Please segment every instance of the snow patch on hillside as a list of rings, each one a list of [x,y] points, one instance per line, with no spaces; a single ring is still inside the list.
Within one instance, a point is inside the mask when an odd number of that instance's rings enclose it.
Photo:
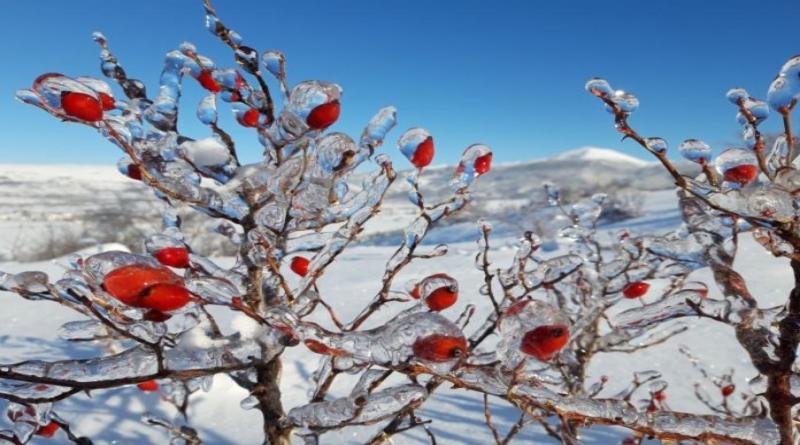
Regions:
[[[576,161],[596,161],[618,163],[626,163],[635,166],[644,166],[652,163],[650,162],[630,156],[614,150],[588,146],[564,152],[551,158],[553,160]]]

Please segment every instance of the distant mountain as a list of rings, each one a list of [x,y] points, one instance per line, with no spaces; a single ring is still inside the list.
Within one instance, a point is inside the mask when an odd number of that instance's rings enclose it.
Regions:
[[[472,189],[482,201],[493,200],[527,200],[542,193],[544,182],[552,182],[564,189],[608,191],[621,190],[632,190],[651,191],[667,189],[674,186],[674,180],[658,161],[649,162],[623,154],[613,150],[591,147],[585,147],[568,151],[549,158],[493,165],[489,174],[480,178]],[[420,183],[424,192],[434,197],[444,197],[447,193],[448,185],[453,173],[453,168],[449,166],[432,168],[425,171]],[[693,176],[700,173],[700,169],[694,164],[687,161],[679,161],[675,163],[679,171]],[[390,198],[406,200],[405,196],[408,186],[403,183]]]
[[[123,176],[112,166],[48,165],[0,165],[0,221],[66,221],[99,207],[114,207],[135,205],[152,200],[152,194],[143,184]],[[645,190],[660,190],[672,187],[673,181],[660,164],[637,159],[612,150],[590,147],[582,147],[550,158],[493,165],[490,173],[480,178],[472,189],[481,202],[495,201],[499,204],[527,200],[542,192],[544,181],[554,182],[564,188],[607,190],[617,188]],[[421,189],[430,202],[449,196],[449,184],[453,174],[454,166],[439,166],[426,169],[420,181]],[[399,179],[387,197],[387,204],[403,207],[408,206],[407,193],[409,187],[405,181]],[[682,162],[677,165],[680,171],[697,174],[698,170],[693,164]],[[358,190],[361,181],[356,178],[353,189]],[[401,179],[407,172],[400,172]],[[405,165],[398,160],[397,166]]]
[[[595,147],[582,147],[577,149],[572,150],[561,153],[549,159],[560,160],[576,162],[578,161],[585,162],[594,162],[618,164],[629,164],[632,166],[644,166],[650,164],[650,162],[624,154],[614,150]]]

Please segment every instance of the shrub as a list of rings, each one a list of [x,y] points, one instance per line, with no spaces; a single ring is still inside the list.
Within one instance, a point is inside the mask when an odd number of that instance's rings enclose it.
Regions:
[[[415,168],[406,179],[413,189],[409,197],[419,212],[386,264],[377,294],[354,316],[344,321],[321,279],[380,209],[383,196],[398,176],[388,155],[376,153],[395,124],[395,109],[380,109],[356,141],[343,133],[329,132],[343,104],[339,86],[318,80],[288,85],[281,52],[258,53],[218,18],[206,1],[207,26],[232,52],[239,69],[221,68],[187,42],[167,55],[157,96],[150,98],[142,82],[129,77],[99,32],[102,73],[121,88],[123,100],[101,79],[47,73],[16,97],[60,119],[92,127],[125,152],[120,171],[147,184],[166,205],[160,232],[144,238],[145,253],[108,252],[72,259],[71,269],[55,282],[39,271],[0,274],[0,288],[31,300],[61,304],[83,317],[61,327],[66,341],[94,341],[105,350],[97,357],[0,365],[0,397],[9,401],[8,415],[15,427],[0,434],[0,439],[23,444],[54,422],[75,443],[92,443],[58,413],[59,402],[79,394],[136,385],[143,391],[159,391],[184,417],[170,421],[146,415],[145,422],[165,428],[174,443],[202,443],[201,433],[191,424],[188,409],[195,391],[209,388],[212,376],[225,374],[250,393],[242,408],[261,410],[264,443],[284,444],[295,434],[308,443],[317,443],[329,432],[356,426],[379,424],[367,442],[377,445],[411,429],[422,429],[435,443],[436,432],[417,410],[446,384],[483,396],[486,424],[497,443],[507,443],[533,423],[558,442],[577,443],[581,429],[592,424],[617,425],[632,430],[637,437],[746,443],[793,443],[795,396],[790,392],[799,333],[800,290],[792,290],[786,307],[761,309],[732,265],[739,233],[750,230],[773,254],[790,257],[793,270],[800,276],[794,221],[795,172],[788,116],[795,102],[799,58],[789,61],[770,90],[769,104],[786,117],[786,135],[767,158],[757,130],[769,107],[738,89],[728,94],[739,108],[749,148],[720,154],[713,171],[709,148],[697,140],[683,143],[680,152],[704,167],[700,179],[681,176],[666,156],[666,141],[639,136],[626,122],[639,100],[595,78],[587,86],[614,114],[618,130],[654,154],[674,177],[681,193],[684,227],[660,238],[619,231],[613,243],[603,242],[597,226],[606,196],[592,195],[567,206],[554,186],[548,188],[550,200],[571,222],[560,234],[570,239],[569,251],[539,252],[542,241],[534,232],[523,233],[510,264],[494,264],[490,223],[479,220],[480,238],[474,264],[482,274],[480,298],[457,315],[451,309],[464,292],[455,278],[435,266],[448,247],[422,245],[429,229],[474,200],[468,188],[490,170],[492,151],[482,143],[466,148],[449,184],[449,198],[429,204],[418,182],[435,153],[434,139],[424,128],[410,128],[399,137],[397,147]],[[672,412],[665,403],[666,383],[655,370],[633,371],[629,387],[616,395],[607,385],[625,380],[626,375],[590,380],[586,370],[595,356],[611,352],[636,352],[684,332],[689,326],[666,321],[692,314],[730,326],[766,382],[764,394],[749,396],[742,406],[730,404],[730,374],[708,379],[720,387],[721,397],[702,399],[716,414]],[[192,250],[177,212],[182,205],[220,221],[216,229],[236,247],[236,262],[228,268]],[[320,357],[308,401],[288,400],[280,396],[281,359],[289,348],[303,348]],[[230,108],[239,124],[257,133],[265,155],[258,164],[240,165],[235,142],[217,123],[218,105]],[[194,113],[213,135],[199,141],[177,131],[180,88],[199,87],[209,91]],[[504,434],[494,425],[490,401],[501,400],[520,411],[519,420]],[[710,267],[724,299],[709,299],[707,286],[686,279],[700,267]],[[229,333],[220,328],[215,314],[233,312],[249,319],[252,327]],[[428,262],[430,271],[404,286],[397,283],[411,263]],[[373,165],[360,190],[349,190],[346,180],[357,168]],[[277,85],[287,105],[278,110],[269,83]],[[762,396],[770,410],[759,409]]]

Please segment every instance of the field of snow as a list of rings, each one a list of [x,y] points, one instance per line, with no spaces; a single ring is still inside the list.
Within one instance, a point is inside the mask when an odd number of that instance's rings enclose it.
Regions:
[[[669,383],[667,405],[679,411],[706,412],[693,395],[694,383],[703,381],[700,373],[676,351],[680,345],[689,345],[692,351],[704,361],[710,371],[720,373],[730,367],[735,368],[734,383],[743,390],[755,373],[729,328],[706,320],[687,320],[693,329],[658,346],[632,354],[606,354],[597,356],[590,370],[589,382],[605,375],[611,377],[603,395],[611,395],[625,388],[636,371],[659,370]],[[164,430],[144,425],[139,418],[145,411],[171,420],[176,412],[155,393],[144,393],[131,387],[77,396],[56,405],[57,412],[72,423],[75,433],[96,439],[97,444],[129,445],[148,443],[167,443]],[[80,358],[90,357],[101,353],[93,344],[63,342],[58,337],[59,325],[79,318],[71,312],[54,304],[31,302],[12,294],[0,293],[4,309],[0,317],[0,345],[3,363],[34,359]],[[326,272],[319,284],[323,296],[345,321],[354,317],[379,289],[385,263],[397,247],[389,244],[368,243],[353,246]],[[189,414],[189,424],[197,428],[205,444],[250,444],[261,443],[259,412],[240,409],[239,402],[248,395],[227,377],[216,377],[211,391],[199,393]],[[449,243],[450,253],[444,257],[413,262],[395,281],[397,286],[433,272],[447,272],[460,282],[461,296],[457,305],[444,313],[453,320],[469,303],[477,306],[477,321],[490,310],[490,303],[477,292],[484,277],[474,266],[476,229],[473,224],[460,224],[430,233],[426,244]],[[491,433],[484,423],[482,397],[462,390],[442,388],[417,412],[421,417],[434,420],[430,427],[440,444],[493,444]],[[753,293],[764,306],[781,304],[790,289],[791,271],[783,260],[774,259],[745,235],[736,267],[745,277]],[[644,216],[602,228],[609,232],[625,227],[640,233],[665,232],[677,227],[679,221],[675,193],[670,190],[645,192]],[[306,402],[317,357],[302,347],[288,349],[284,355],[283,397],[287,409]],[[516,238],[509,229],[500,231],[492,241],[491,259],[499,267],[506,267],[514,254]],[[40,270],[57,279],[65,269],[63,259],[34,263],[2,262],[0,271],[14,273],[26,270]],[[368,228],[375,232],[401,227],[411,216],[403,209],[390,206]],[[616,444],[627,435],[624,431],[603,427],[584,429],[583,439],[586,444]],[[323,437],[324,443],[361,444],[376,431],[376,426],[351,429]],[[502,434],[517,420],[518,412],[506,404],[496,402],[492,404],[495,424]],[[552,439],[533,425],[517,438],[518,443],[552,443]],[[431,440],[418,428],[394,438],[394,444],[428,444]],[[222,325],[240,327],[248,321],[227,313],[219,313]],[[399,312],[399,306],[390,306],[380,312],[375,322],[389,319]],[[13,244],[14,230],[0,231],[0,246]],[[703,269],[695,273],[693,279],[711,283],[710,271]],[[54,442],[36,438],[33,443],[64,443],[63,434]],[[7,213],[13,204],[8,196],[3,204]],[[0,430],[9,426],[5,419],[0,419]],[[712,285],[709,296],[719,297]],[[218,261],[224,264],[233,260],[224,258]]]

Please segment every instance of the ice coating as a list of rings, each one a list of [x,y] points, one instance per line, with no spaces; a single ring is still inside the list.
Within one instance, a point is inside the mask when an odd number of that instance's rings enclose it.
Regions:
[[[597,96],[606,98],[611,96],[614,94],[614,90],[607,81],[601,78],[591,78],[585,85],[585,89],[592,94]]]
[[[304,81],[294,86],[291,91],[285,111],[281,116],[286,119],[284,127],[282,129],[288,136],[295,137],[309,130],[306,120],[315,108],[321,105],[339,101],[342,93],[341,88],[337,85],[329,82],[319,81]],[[291,116],[285,115],[290,112]]]
[[[65,340],[78,341],[83,341],[99,339],[108,335],[108,331],[105,325],[99,321],[95,320],[80,320],[66,323],[59,328],[59,337]]]
[[[403,362],[415,359],[423,363],[455,362],[466,354],[466,344],[463,333],[455,324],[437,313],[432,312],[405,316],[394,320],[381,327],[371,330],[340,333],[328,333],[315,325],[304,325],[298,329],[299,338],[314,350],[329,355],[347,356],[371,363],[397,365]],[[433,348],[443,347],[441,356],[438,349],[430,350],[429,346]],[[419,354],[421,350],[431,354]]]
[[[98,286],[103,283],[106,275],[110,272],[125,266],[136,265],[140,265],[164,270],[168,270],[161,265],[157,260],[149,256],[141,255],[120,251],[109,251],[100,253],[87,257],[83,263],[83,269],[89,279]]]
[[[712,153],[710,146],[704,142],[696,139],[688,139],[680,144],[679,151],[685,158],[693,162],[703,165],[711,161]]]
[[[766,102],[752,97],[747,97],[741,105],[747,114],[752,117],[753,120],[756,125],[764,121],[769,115],[769,107]]]
[[[416,384],[407,384],[388,388],[369,394],[352,396],[314,403],[291,409],[288,413],[285,421],[296,427],[333,428],[343,424],[370,424],[390,417],[402,409],[419,405],[427,398],[428,394],[424,387]]]
[[[631,427],[646,434],[661,435],[678,438],[727,441],[732,439],[762,444],[776,444],[780,442],[778,432],[773,423],[767,419],[752,417],[746,417],[730,420],[717,416],[702,416],[676,412],[660,411],[652,413],[641,413],[628,402],[612,399],[593,399],[577,397],[560,397],[551,391],[521,385],[511,388],[513,394],[536,406],[544,406],[552,409],[567,418],[578,418],[600,423],[611,423]]]
[[[317,147],[317,163],[323,175],[330,175],[336,173],[340,173],[352,169],[352,161],[358,152],[358,148],[353,140],[347,135],[343,133],[329,133],[319,140]]]
[[[779,169],[787,164],[789,160],[789,147],[787,143],[785,135],[778,135],[775,140],[771,149],[767,160],[769,169],[771,174],[776,174],[779,170]],[[795,171],[793,169],[786,171]]]
[[[648,148],[649,148],[655,152],[661,154],[666,154],[668,149],[668,145],[667,141],[662,138],[656,137],[651,137],[646,139],[646,143]]]
[[[586,228],[591,228],[595,226],[602,212],[602,205],[607,195],[599,193],[583,199],[572,205],[570,209],[570,216],[573,222],[577,225]]]
[[[737,185],[741,187],[749,184],[757,178],[759,173],[758,161],[754,153],[749,150],[737,148],[722,151],[716,158],[715,163],[717,170],[722,176],[722,180],[733,186]]]
[[[369,122],[362,132],[359,142],[359,146],[366,147],[373,150],[382,144],[389,131],[394,128],[397,122],[397,111],[395,107],[389,106],[378,111]]]
[[[488,172],[491,166],[492,152],[488,146],[481,144],[474,144],[467,148],[463,153],[455,172],[453,180],[451,182],[451,189],[455,192],[465,189],[471,185],[478,177]]]
[[[206,2],[208,29],[233,49],[237,70],[219,67],[188,42],[167,55],[157,97],[151,102],[140,82],[128,78],[100,35],[102,71],[126,91],[96,125],[129,156],[120,169],[154,187],[157,197],[172,206],[182,202],[212,216],[227,219],[228,238],[241,243],[236,264],[225,269],[196,253],[178,279],[198,298],[198,306],[174,318],[169,327],[119,305],[107,307],[102,300],[105,280],[115,269],[102,261],[125,266],[147,263],[147,256],[94,258],[88,270],[78,258],[71,262],[78,269],[48,289],[47,278],[30,280],[2,275],[3,282],[33,282],[33,287],[6,285],[17,293],[47,290],[69,304],[84,303],[107,321],[66,324],[61,333],[68,339],[102,338],[104,331],[115,331],[149,353],[153,345],[164,345],[168,360],[179,361],[177,377],[196,376],[195,364],[232,372],[238,384],[251,392],[243,407],[263,405],[255,388],[255,370],[214,355],[222,347],[242,360],[271,360],[272,350],[296,333],[310,350],[326,356],[317,376],[314,404],[289,411],[289,425],[312,430],[340,425],[327,416],[341,415],[339,423],[369,423],[382,418],[387,406],[393,414],[428,397],[417,384],[375,389],[385,369],[367,368],[375,363],[406,373],[411,368],[448,380],[455,375],[482,391],[509,399],[518,407],[530,402],[551,412],[607,416],[610,423],[634,422],[628,406],[614,401],[563,397],[568,380],[556,374],[556,366],[576,366],[580,340],[575,336],[576,352],[566,348],[553,363],[528,366],[517,376],[491,354],[473,354],[473,344],[482,341],[480,330],[467,342],[456,325],[468,326],[475,307],[468,306],[456,324],[427,313],[400,313],[385,327],[359,332],[360,323],[337,324],[341,332],[328,332],[301,319],[311,313],[324,315],[325,291],[317,279],[379,210],[378,206],[395,175],[384,154],[373,158],[379,170],[357,185],[347,175],[372,157],[396,121],[394,108],[382,109],[365,128],[357,144],[347,135],[325,131],[338,114],[340,89],[318,81],[303,82],[290,91],[285,84],[285,61],[282,54],[272,50],[261,56],[221,22]],[[577,203],[564,202],[566,230],[568,248],[551,253],[536,234],[525,234],[509,267],[499,269],[502,293],[491,283],[490,224],[480,223],[481,238],[475,264],[488,277],[475,294],[492,299],[495,311],[480,328],[488,338],[498,332],[489,330],[502,312],[501,334],[513,338],[510,328],[526,309],[514,309],[509,300],[532,298],[561,310],[565,323],[533,325],[514,341],[546,360],[554,358],[530,345],[543,338],[562,348],[570,335],[583,334],[617,298],[611,295],[633,279],[664,278],[676,287],[692,268],[710,263],[716,275],[732,276],[726,249],[709,246],[729,244],[733,217],[708,211],[702,216],[685,212],[687,223],[678,233],[651,240],[625,234],[601,248],[595,230],[605,197],[599,194]],[[402,245],[386,264],[384,287],[368,307],[406,298],[392,283],[409,261],[438,257],[445,248],[430,250],[419,246],[433,224],[465,207],[473,198],[466,188],[491,168],[491,151],[470,146],[453,178],[453,198],[432,204],[423,199],[419,171],[411,177],[413,209],[420,212],[403,235]],[[750,219],[737,224],[788,222],[794,178],[783,172],[779,193],[760,185],[722,193],[713,181],[687,181],[687,187],[723,210],[729,206]],[[241,168],[232,139],[218,126],[218,107],[230,106],[239,125],[256,132],[265,154],[262,161]],[[259,327],[241,333],[269,352],[258,356],[253,342],[212,332],[203,304],[217,304]],[[605,334],[598,343],[618,351],[660,341],[679,331],[672,324],[650,336],[642,326]],[[206,96],[193,114],[184,112],[181,116],[197,117],[209,133],[194,139],[178,133],[177,106],[182,87],[199,89]],[[638,98],[613,88],[603,79],[592,79],[586,89],[610,103],[619,120],[638,108]],[[155,256],[160,249],[186,245],[176,214],[167,214],[163,232],[147,240],[146,251]],[[362,378],[347,398],[332,397],[322,380],[346,371],[361,373]],[[276,113],[259,71],[259,65],[279,81],[288,106]],[[417,292],[427,302],[437,290],[452,288],[452,277],[427,277]],[[302,277],[285,276],[287,255],[299,252],[311,260]],[[688,313],[695,303],[709,315],[722,316],[716,301],[697,300],[695,295],[675,304]],[[764,117],[763,106],[744,92],[737,100],[755,122]],[[430,160],[415,155],[427,142],[427,137],[407,143],[410,162],[420,169]],[[647,147],[659,154],[666,150],[666,141],[648,137]],[[658,317],[670,308],[644,307],[636,315]],[[548,186],[548,198],[553,205],[563,205],[557,186]],[[107,92],[102,83],[75,78],[96,93]],[[27,103],[44,104],[32,90],[18,96]],[[190,379],[191,385],[208,388],[209,374]],[[744,140],[749,150],[756,147],[756,130]],[[187,390],[173,390],[170,398],[186,400]],[[744,185],[740,172],[728,182]],[[664,385],[656,381],[648,388],[661,391]],[[169,424],[148,415],[148,423]],[[311,118],[321,106],[327,114]],[[742,297],[726,291],[728,300]],[[578,442],[570,432],[561,437]],[[376,414],[368,413],[375,400]],[[673,292],[666,299],[683,297]],[[761,239],[770,237],[755,229]]]
[[[504,364],[512,370],[526,356],[531,356],[540,360],[549,360],[564,346],[569,337],[569,330],[571,323],[567,316],[554,306],[539,300],[521,300],[508,307],[503,313],[498,321],[498,326],[502,339],[497,348],[499,356],[504,357]],[[539,332],[546,328],[548,332]]]
[[[442,273],[431,275],[416,283],[409,292],[413,298],[423,300],[431,310],[437,311],[442,310],[453,305],[456,301],[458,297],[458,282],[449,275]]]
[[[621,90],[617,90],[611,95],[611,99],[613,103],[617,105],[622,112],[627,114],[635,112],[638,108],[639,104],[638,98],[632,94]]]
[[[433,139],[430,133],[424,128],[415,127],[408,130],[401,135],[397,144],[400,151],[415,167],[420,168],[426,167],[432,161],[434,154],[434,146]]]
[[[738,105],[739,103],[744,101],[749,95],[745,89],[738,87],[729,90],[726,94],[726,98],[731,102]]]
[[[788,76],[782,72],[773,81],[770,85],[767,95],[767,101],[770,107],[782,114],[788,113],[794,105],[800,92],[800,79],[796,76]]]
[[[18,293],[24,296],[30,296],[42,293],[47,292],[49,287],[49,278],[47,274],[43,272],[34,271],[30,271],[13,274],[4,273],[0,271],[0,290],[4,290]]]
[[[525,284],[529,287],[534,287],[539,285],[552,283],[576,271],[584,262],[583,258],[577,255],[571,254],[555,257],[546,260],[542,262],[532,271],[524,273]]]
[[[218,368],[223,368],[233,370],[247,366],[253,357],[268,360],[283,349],[278,345],[273,331],[269,331],[262,340],[271,346],[263,349],[263,343],[254,339],[242,339],[235,336],[199,343],[186,342],[163,352],[163,361],[159,364],[158,357],[149,346],[137,346],[116,354],[98,358],[79,360],[67,360],[51,362],[29,361],[0,367],[0,377],[22,380],[44,381],[56,388],[74,386],[85,388],[103,388],[117,386],[122,379],[137,382],[151,380],[160,376],[191,376]],[[18,395],[15,387],[11,386],[2,393],[10,395]],[[26,392],[29,388],[21,387],[20,392]],[[49,397],[45,392],[41,397]]]
[[[699,292],[691,290],[682,290],[655,302],[644,306],[624,311],[614,318],[615,325],[619,328],[641,328],[665,321],[681,317],[696,315],[701,312],[712,317],[716,317],[723,320],[727,320],[731,309],[730,305],[723,301],[708,299]]]

